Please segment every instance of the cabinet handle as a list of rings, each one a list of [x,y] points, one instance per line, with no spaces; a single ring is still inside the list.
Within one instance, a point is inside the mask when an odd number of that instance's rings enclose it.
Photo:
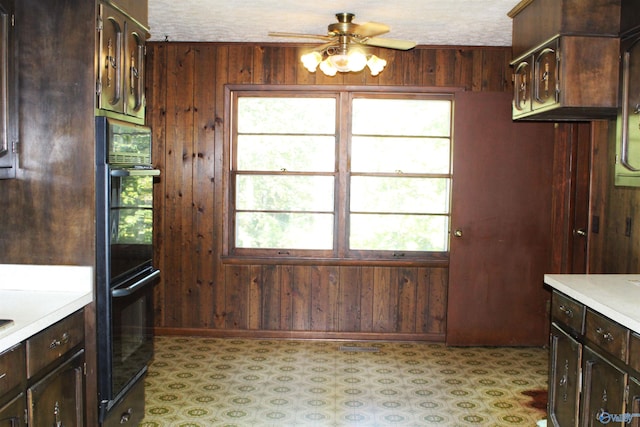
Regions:
[[[125,412],[121,415],[120,424],[125,424],[129,422],[132,414],[133,410],[132,408],[128,408],[126,412]]]
[[[567,316],[567,317],[572,318],[573,316],[573,311],[569,308],[563,304],[559,306],[559,310]]]
[[[0,380],[5,378],[7,374],[6,372],[1,374],[0,375]]]
[[[602,339],[603,339],[608,342],[612,342],[614,339],[613,335],[609,332],[599,327],[599,328],[596,329],[596,333],[600,335],[601,335]]]
[[[70,339],[70,335],[68,332],[64,332],[59,340],[58,339],[54,339],[51,343],[49,347],[50,349],[54,349],[60,346],[64,345],[68,343]]]

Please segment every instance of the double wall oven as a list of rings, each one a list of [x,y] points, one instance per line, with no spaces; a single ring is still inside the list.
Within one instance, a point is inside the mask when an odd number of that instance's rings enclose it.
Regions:
[[[144,416],[144,380],[149,362],[153,356],[153,287],[159,278],[159,271],[153,265],[153,185],[160,172],[151,166],[151,130],[147,127],[104,117],[96,117],[97,165],[97,237],[96,288],[99,416],[102,426],[128,425],[137,426]]]

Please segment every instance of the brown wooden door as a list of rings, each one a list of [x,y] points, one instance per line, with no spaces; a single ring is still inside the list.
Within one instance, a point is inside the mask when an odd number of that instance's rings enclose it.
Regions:
[[[551,294],[544,288],[543,277],[549,267],[553,140],[553,125],[549,123],[515,122],[511,121],[511,98],[509,93],[477,92],[457,93],[455,103],[451,241],[446,343],[450,345],[542,345],[548,342],[548,319],[547,306]]]

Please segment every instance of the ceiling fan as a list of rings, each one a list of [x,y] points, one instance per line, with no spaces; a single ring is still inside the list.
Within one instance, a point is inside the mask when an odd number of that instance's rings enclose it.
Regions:
[[[326,41],[301,58],[306,68],[314,73],[318,65],[326,75],[335,75],[336,71],[344,72],[359,71],[368,65],[373,75],[377,75],[386,65],[385,61],[373,55],[368,55],[365,51],[367,47],[377,47],[400,50],[409,50],[416,46],[417,42],[406,40],[393,39],[377,37],[390,32],[390,27],[382,23],[370,22],[359,24],[353,22],[355,15],[351,13],[336,13],[337,23],[329,24],[327,35],[304,34],[281,32],[270,32],[269,36],[281,37],[316,39]]]

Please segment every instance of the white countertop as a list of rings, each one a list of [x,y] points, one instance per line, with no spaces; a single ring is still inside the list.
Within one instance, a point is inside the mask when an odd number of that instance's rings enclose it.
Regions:
[[[94,277],[92,267],[84,266],[59,266],[16,264],[0,264],[0,318],[14,320],[12,324],[0,328],[0,352],[5,350],[39,332],[92,302]]]
[[[595,311],[611,319],[635,332],[640,334],[640,275],[612,274],[589,274],[585,275],[575,274],[545,274],[544,281],[551,287],[567,295],[591,308]]]

